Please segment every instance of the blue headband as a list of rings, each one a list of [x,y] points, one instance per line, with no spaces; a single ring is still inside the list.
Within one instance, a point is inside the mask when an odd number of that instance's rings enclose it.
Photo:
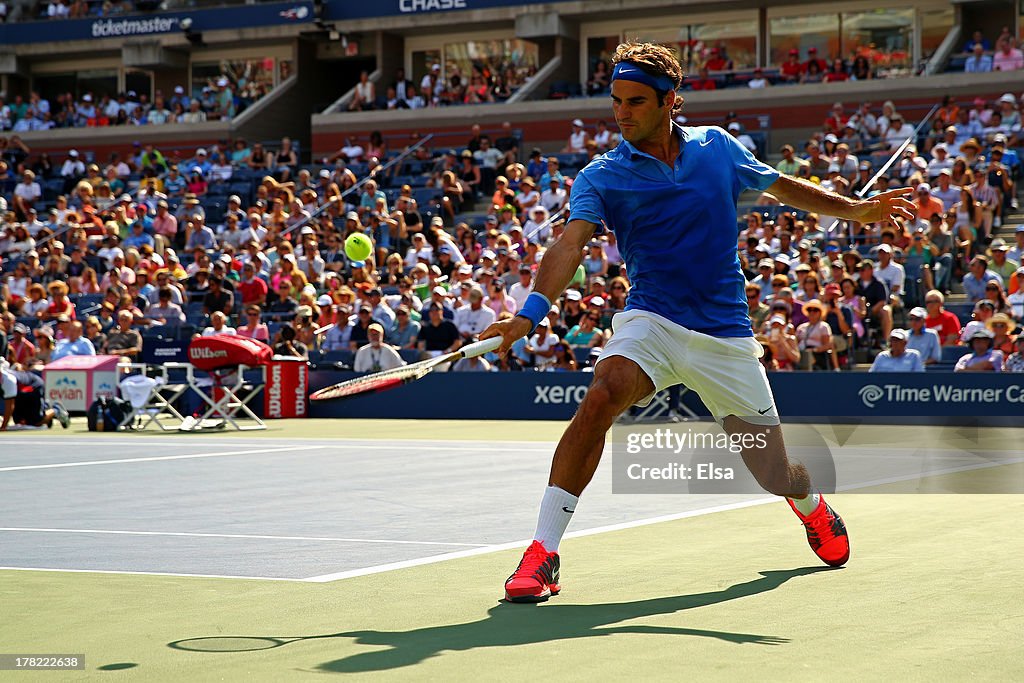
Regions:
[[[615,65],[611,80],[625,80],[637,82],[646,85],[659,92],[675,90],[675,85],[673,81],[666,76],[652,76],[634,64],[629,62],[620,62]]]

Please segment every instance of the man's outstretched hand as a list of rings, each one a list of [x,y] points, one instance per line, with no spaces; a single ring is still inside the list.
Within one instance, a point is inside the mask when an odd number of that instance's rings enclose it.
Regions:
[[[530,320],[520,316],[515,317],[493,323],[478,336],[480,340],[501,336],[503,340],[497,352],[500,356],[504,356],[509,350],[512,344],[519,339],[526,336],[531,330],[532,324]]]
[[[852,215],[848,218],[863,223],[871,223],[885,221],[890,221],[901,224],[903,221],[915,219],[914,204],[907,197],[911,196],[913,191],[911,188],[900,188],[877,194],[867,199],[861,200],[854,205]]]

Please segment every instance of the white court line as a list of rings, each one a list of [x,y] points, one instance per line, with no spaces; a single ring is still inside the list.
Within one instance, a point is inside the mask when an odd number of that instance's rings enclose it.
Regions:
[[[324,537],[235,534],[201,533],[193,532],[168,532],[84,529],[0,527],[0,532],[26,532],[80,534],[93,534],[151,536],[244,539],[314,541],[360,543],[377,544],[399,544],[441,546],[486,547],[485,544],[400,540]]]
[[[933,471],[902,475],[886,478],[841,485],[836,487],[838,492],[850,492],[865,488],[920,479],[926,479],[945,475],[1017,464],[1024,462],[1024,456],[1000,461],[980,463],[945,468]]]
[[[487,554],[518,548],[526,548],[533,540],[528,539],[432,556],[356,569],[306,578],[305,582],[324,583],[430,564],[451,560]],[[663,522],[695,517],[726,511],[761,505],[772,502],[779,502],[779,498],[772,496],[684,512],[598,527],[567,533],[563,538],[574,538],[639,527]]]
[[[130,463],[219,457],[255,454],[326,449],[328,446],[291,446],[289,447],[265,448],[236,451],[222,451],[194,454],[142,457],[138,458],[116,459],[30,465],[0,467],[0,472],[61,468]]]
[[[448,553],[429,557],[391,563],[306,578],[306,582],[323,583],[468,557],[525,547],[532,543],[532,538],[519,541]],[[567,533],[563,538],[576,538],[699,516],[760,505],[780,501],[778,497],[770,496],[752,500],[610,525]],[[1008,461],[985,463],[944,469],[924,474],[917,473],[837,487],[839,491],[851,491],[865,487],[993,467],[1024,462],[1024,458],[1018,458]]]
[[[299,579],[279,577],[244,576],[225,575],[158,572],[111,570],[85,569],[46,568],[34,567],[20,567],[0,566],[0,570],[74,573],[157,576],[172,577],[198,578],[236,579],[251,580],[296,582],[303,582],[303,579]]]

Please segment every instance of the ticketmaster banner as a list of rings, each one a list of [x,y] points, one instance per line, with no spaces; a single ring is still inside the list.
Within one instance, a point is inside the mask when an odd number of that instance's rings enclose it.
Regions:
[[[819,419],[824,422],[851,420],[867,422],[921,422],[930,419],[950,424],[969,423],[996,418],[1013,419],[1024,416],[1024,375],[938,372],[918,373],[790,373],[775,373],[769,376],[780,414],[786,419]],[[335,402],[314,403],[311,408],[312,417],[382,417],[440,419],[567,420],[574,415],[593,376],[587,373],[436,373],[389,392]],[[694,391],[662,392],[642,414],[646,418],[664,417],[672,409],[702,417],[710,415]],[[356,376],[351,372],[317,371],[311,375],[311,391]]]
[[[181,21],[187,18],[192,20],[190,30],[194,32],[295,23],[308,23],[314,20],[313,3],[308,0],[295,2],[270,3],[213,9],[136,15],[118,15],[110,17],[55,21],[38,21],[9,24],[0,24],[0,44],[14,44],[151,36],[182,31]]]

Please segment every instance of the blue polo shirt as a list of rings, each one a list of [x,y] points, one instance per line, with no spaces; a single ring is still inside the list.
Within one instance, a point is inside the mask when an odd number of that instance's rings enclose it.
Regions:
[[[582,220],[604,226],[615,233],[631,284],[626,310],[644,310],[660,315],[688,329],[719,337],[752,337],[745,296],[745,280],[738,260],[736,200],[745,188],[766,189],[780,176],[777,170],[755,159],[736,139],[719,127],[681,127],[673,123],[672,132],[680,138],[680,152],[671,168],[625,141],[593,161],[577,175],[572,187],[570,220]]]
[[[923,361],[919,352],[908,347],[900,357],[893,357],[890,351],[884,351],[876,357],[868,372],[922,372],[925,370]]]

